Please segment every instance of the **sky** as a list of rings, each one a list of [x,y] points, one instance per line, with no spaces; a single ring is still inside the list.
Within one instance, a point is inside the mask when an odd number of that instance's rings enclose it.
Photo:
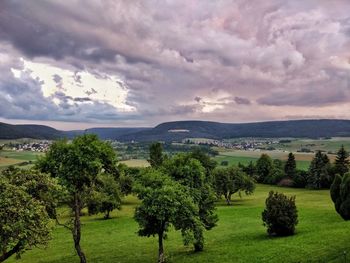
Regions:
[[[0,0],[0,121],[11,123],[29,123],[46,124],[63,130],[108,126],[120,127],[151,126],[167,121],[184,120],[207,120],[223,122],[249,122],[273,120],[336,118],[350,120],[350,0],[248,0],[161,0],[126,0],[122,1],[106,0]]]

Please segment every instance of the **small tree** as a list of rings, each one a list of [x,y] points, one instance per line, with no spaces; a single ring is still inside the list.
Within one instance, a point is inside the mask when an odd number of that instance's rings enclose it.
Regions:
[[[240,196],[243,191],[247,195],[252,194],[255,188],[255,184],[253,179],[236,167],[230,167],[228,168],[217,168],[214,172],[214,188],[218,197],[224,196],[226,201],[227,205],[231,205],[231,199],[232,195],[238,192]]]
[[[317,152],[311,163],[309,168],[308,187],[311,188],[316,189],[327,188],[331,185],[332,179],[329,172],[330,166],[330,164],[328,156],[320,151],[317,151]]]
[[[273,166],[272,159],[266,154],[262,154],[258,160],[257,161],[256,166],[256,170],[258,178],[258,182],[262,183],[265,179],[271,172],[273,168]]]
[[[73,239],[75,248],[81,263],[86,263],[86,257],[80,245],[81,237],[81,220],[80,220],[82,209],[86,207],[88,198],[92,192],[97,181],[97,176],[103,172],[108,173],[116,173],[116,155],[110,144],[100,141],[96,135],[86,134],[85,135],[77,137],[70,143],[66,141],[59,141],[54,143],[44,157],[38,160],[37,167],[43,172],[50,173],[53,177],[57,177],[59,181],[67,191],[67,200],[66,204],[72,209],[73,215],[73,226],[70,221],[62,225],[72,232]]]
[[[11,184],[8,179],[2,176],[0,179],[0,256],[0,263],[17,253],[17,257],[27,249],[37,246],[45,246],[50,239],[50,233],[51,229],[49,225],[49,217],[44,204],[26,192],[28,189],[24,186],[19,186]]]
[[[195,202],[185,187],[164,175],[160,171],[154,170],[148,170],[135,186],[135,190],[142,203],[136,208],[134,217],[140,227],[138,234],[141,236],[158,236],[158,262],[161,263],[165,262],[165,258],[163,242],[166,233],[171,225],[177,230],[181,230],[183,234],[197,227],[202,228],[202,225],[198,217],[198,211]]]
[[[164,160],[163,152],[163,148],[161,143],[157,142],[152,144],[151,144],[149,149],[150,155],[150,157],[149,162],[151,166],[156,168],[161,166]]]
[[[118,184],[112,176],[107,174],[102,174],[98,176],[94,192],[89,196],[91,197],[88,202],[88,210],[90,215],[100,213],[104,213],[104,219],[110,219],[110,213],[115,209],[121,209],[121,197],[120,188]]]
[[[334,201],[336,211],[339,213],[344,220],[350,220],[350,173],[346,173],[342,178],[340,175],[336,175],[336,176],[332,185],[331,184],[330,192],[333,203]]]
[[[350,163],[349,158],[349,154],[345,149],[343,144],[337,153],[337,154],[334,167],[335,173],[340,175],[342,176],[349,171],[349,167]]]
[[[295,231],[295,227],[298,223],[298,219],[297,209],[295,203],[295,196],[288,197],[281,193],[270,191],[268,198],[266,200],[266,207],[262,214],[263,225],[267,227],[267,231],[269,235],[284,236],[293,235]]]
[[[164,162],[162,169],[163,173],[166,174],[176,181],[188,188],[190,193],[198,207],[198,214],[200,219],[204,226],[204,229],[209,230],[215,226],[218,219],[217,215],[215,213],[215,194],[206,176],[206,171],[199,160],[192,158],[191,154],[178,154]],[[193,231],[194,237],[194,243],[193,243],[195,251],[202,251],[204,246],[203,228],[194,227]]]
[[[288,158],[285,164],[284,169],[285,173],[288,178],[292,179],[296,176],[297,172],[296,167],[296,163],[294,154],[290,152],[288,155]]]

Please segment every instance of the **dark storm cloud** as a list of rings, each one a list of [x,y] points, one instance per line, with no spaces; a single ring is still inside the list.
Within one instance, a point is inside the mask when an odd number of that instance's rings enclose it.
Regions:
[[[346,106],[349,101],[350,52],[350,2],[341,0],[330,1],[308,0],[284,1],[280,0],[264,1],[223,0],[215,1],[158,1],[154,0],[116,1],[86,1],[30,0],[26,1],[4,0],[0,3],[0,64],[0,68],[8,71],[12,68],[21,69],[20,56],[33,61],[51,64],[77,73],[74,78],[77,89],[82,88],[79,71],[87,70],[97,76],[111,75],[121,77],[120,86],[129,91],[126,103],[136,108],[136,113],[119,112],[110,105],[89,100],[96,90],[84,92],[88,97],[69,98],[59,94],[49,98],[33,92],[33,84],[40,94],[40,83],[31,83],[29,78],[18,80],[10,92],[5,78],[0,78],[0,90],[5,97],[0,98],[9,108],[4,116],[9,118],[12,106],[18,118],[29,113],[21,111],[22,101],[26,89],[36,95],[30,96],[33,110],[41,118],[80,118],[84,121],[93,118],[145,119],[147,123],[153,123],[182,115],[187,118],[207,118],[233,122],[237,116],[252,120],[283,118],[292,110],[301,115],[311,107],[318,107],[318,116],[332,111],[329,115],[337,116],[339,109],[326,107],[337,104],[350,113]],[[52,75],[56,84],[62,88],[60,76]],[[10,54],[14,59],[2,59],[1,54]],[[51,111],[58,115],[40,113],[40,107],[45,111]],[[216,106],[209,108],[212,112],[204,112],[205,106]],[[279,107],[272,112],[271,107]],[[54,98],[60,102],[53,103]]]
[[[250,105],[251,103],[249,99],[241,97],[235,97],[234,100],[237,104]]]

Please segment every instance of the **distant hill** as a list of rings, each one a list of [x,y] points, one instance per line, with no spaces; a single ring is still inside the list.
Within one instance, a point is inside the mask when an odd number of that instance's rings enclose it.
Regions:
[[[0,123],[0,139],[34,138],[37,139],[53,139],[65,137],[71,138],[77,135],[88,133],[92,133],[96,134],[102,139],[114,139],[122,141],[180,141],[185,138],[202,138],[219,139],[243,137],[268,137],[272,138],[285,137],[304,137],[309,138],[332,137],[350,137],[350,120],[338,120],[323,119],[319,120],[301,120],[260,122],[252,123],[224,123],[204,121],[184,121],[168,122],[160,124],[153,128],[93,128],[85,130],[71,131],[60,131],[47,126],[39,125],[13,125]]]
[[[232,123],[223,123],[204,121],[180,121],[163,123],[151,129],[129,134],[119,136],[118,140],[127,141],[154,141],[158,140],[167,141],[179,141],[185,138],[203,138],[218,139],[244,137],[268,137],[272,138],[283,137],[304,137],[308,138],[331,137],[341,137],[350,136],[350,120],[335,120],[323,119],[321,120],[303,120],[281,121],[260,122],[252,123],[242,123],[238,124]]]
[[[87,129],[83,131],[73,131],[67,132],[65,133],[71,135],[68,137],[72,137],[72,135],[76,135],[85,133],[89,133],[96,134],[100,139],[105,140],[115,140],[119,138],[121,136],[127,136],[127,135],[143,131],[145,131],[152,128],[90,128],[92,129]]]
[[[22,138],[45,139],[54,139],[62,137],[64,137],[64,132],[54,129],[54,128],[42,125],[14,125],[3,123],[0,122],[0,139],[17,139]]]

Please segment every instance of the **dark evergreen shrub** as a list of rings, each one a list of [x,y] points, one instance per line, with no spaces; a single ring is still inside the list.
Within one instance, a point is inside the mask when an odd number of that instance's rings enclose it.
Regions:
[[[334,201],[336,211],[339,213],[344,220],[350,220],[350,173],[346,173],[342,178],[340,175],[336,175],[336,176],[332,185],[331,184],[330,192],[333,203]]]
[[[263,225],[267,227],[267,231],[269,235],[276,236],[286,236],[293,235],[295,231],[295,227],[298,223],[298,219],[297,209],[295,203],[295,196],[288,197],[281,193],[270,191],[268,198],[266,200],[266,207],[262,214]]]

